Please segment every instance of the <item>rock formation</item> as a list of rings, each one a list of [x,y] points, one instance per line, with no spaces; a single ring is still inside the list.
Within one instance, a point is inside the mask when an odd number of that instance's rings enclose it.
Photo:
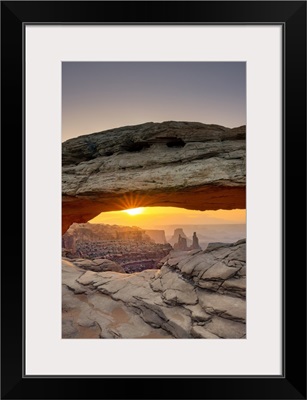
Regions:
[[[139,271],[143,269],[157,267],[158,262],[172,250],[172,246],[168,243],[160,244],[155,243],[141,228],[112,225],[96,224],[85,223],[81,224],[73,223],[62,238],[62,256],[71,259],[77,259],[82,261],[82,265],[78,262],[76,265],[96,271],[102,271],[111,270],[121,272],[127,271],[128,272]],[[103,265],[97,265],[97,261],[105,260]],[[115,267],[114,263],[119,267]]]
[[[174,244],[174,250],[179,251],[187,251],[188,249],[187,243],[187,239],[179,234],[178,238],[178,242]]]
[[[196,234],[196,232],[194,232],[191,246],[188,246],[187,243],[188,238],[181,236],[181,233],[178,234],[178,239],[177,243],[174,244],[174,250],[177,251],[199,250],[202,250],[199,244],[198,238]],[[182,229],[176,229],[174,233],[174,236],[177,236],[178,231],[183,233]]]
[[[200,249],[202,248],[200,247],[198,238],[196,234],[196,232],[193,233],[192,244],[192,248],[193,250]]]
[[[149,270],[129,275],[113,272],[102,272],[84,271],[75,264],[64,259],[63,264],[63,338],[199,338],[208,339],[231,338],[245,338],[246,334],[246,277],[246,244],[244,239],[232,244],[214,243],[204,251],[194,250],[187,252],[172,252],[164,258],[161,270]]]
[[[96,272],[115,271],[116,272],[125,273],[125,270],[118,264],[108,259],[84,259],[77,258],[73,259],[73,264],[77,267],[86,270],[88,270]],[[68,262],[72,261],[71,259],[67,259],[63,258],[63,260]]]
[[[62,243],[63,247],[68,249],[75,247],[77,242],[93,242],[101,240],[132,240],[148,242],[153,242],[151,238],[147,235],[146,235],[145,231],[138,227],[121,226],[115,225],[100,224],[82,223],[83,224],[73,223],[69,228],[66,233],[62,237]]]
[[[104,211],[112,211],[145,206],[171,206],[197,210],[208,210],[245,208],[245,126],[232,129],[216,125],[207,125],[199,123],[170,121],[161,123],[149,123],[119,128],[71,139],[62,144],[62,228],[64,233],[73,222],[86,222]]]
[[[145,234],[149,236],[155,243],[161,244],[165,244],[166,242],[165,231],[163,230],[145,230]]]
[[[188,245],[192,244],[192,241],[187,237],[182,228],[176,228],[174,231],[173,235],[169,240],[168,242],[173,246],[176,244],[178,244],[180,239],[178,238],[182,238],[186,239],[186,244]]]

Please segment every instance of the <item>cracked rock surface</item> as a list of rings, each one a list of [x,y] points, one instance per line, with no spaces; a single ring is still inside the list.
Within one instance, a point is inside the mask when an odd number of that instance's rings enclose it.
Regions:
[[[68,140],[62,144],[62,200],[63,234],[73,222],[86,222],[102,212],[145,206],[170,206],[202,210],[208,210],[245,208],[245,194],[246,172],[245,159],[246,153],[245,126],[232,129],[217,125],[210,125],[194,122],[183,122],[170,121],[161,123],[150,122],[134,126],[128,126],[82,136]]]
[[[246,243],[244,239],[232,244],[215,243],[209,245],[205,251],[171,252],[164,260],[160,270],[148,270],[130,275],[112,271],[99,272],[82,270],[75,262],[63,260],[62,267],[63,324],[62,333],[63,338],[197,338],[208,339],[231,338],[246,338]]]

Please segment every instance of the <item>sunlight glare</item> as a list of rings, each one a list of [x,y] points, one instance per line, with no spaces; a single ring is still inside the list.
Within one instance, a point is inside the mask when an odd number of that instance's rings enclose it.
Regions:
[[[124,210],[124,212],[125,212],[132,216],[141,214],[144,210],[144,208],[142,207],[138,207],[140,208],[136,208]]]

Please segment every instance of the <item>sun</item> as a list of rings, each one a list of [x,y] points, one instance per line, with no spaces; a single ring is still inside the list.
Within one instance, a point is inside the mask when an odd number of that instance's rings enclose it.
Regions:
[[[144,209],[143,207],[138,207],[140,208],[135,208],[124,210],[124,212],[125,212],[132,216],[138,215],[142,213],[143,213]]]

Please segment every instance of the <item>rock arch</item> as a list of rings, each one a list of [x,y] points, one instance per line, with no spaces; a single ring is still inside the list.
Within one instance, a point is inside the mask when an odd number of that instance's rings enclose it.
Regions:
[[[78,137],[64,142],[62,146],[62,232],[64,233],[73,222],[86,222],[104,211],[115,211],[129,208],[153,206],[170,206],[196,210],[244,209],[246,205],[245,198],[246,174],[245,158],[246,153],[245,126],[231,129],[217,125],[206,125],[201,123],[168,121],[161,123],[147,123],[139,125],[123,127]]]

